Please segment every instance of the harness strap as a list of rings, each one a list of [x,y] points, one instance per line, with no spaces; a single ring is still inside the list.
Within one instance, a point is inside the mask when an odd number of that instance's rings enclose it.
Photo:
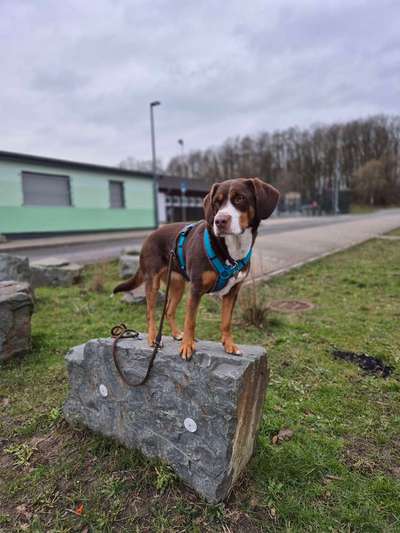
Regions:
[[[252,247],[245,257],[235,261],[233,265],[226,265],[217,255],[212,246],[210,234],[208,228],[205,228],[204,235],[204,245],[207,256],[211,264],[218,275],[217,280],[213,288],[210,292],[217,292],[223,289],[227,285],[228,281],[245,267],[250,261],[252,253]]]
[[[183,276],[184,276],[187,281],[189,281],[189,278],[187,274],[186,267],[186,261],[184,251],[184,246],[187,235],[196,224],[193,223],[186,226],[182,229],[178,235],[176,247],[176,254],[178,261],[179,267]]]
[[[207,226],[204,231],[204,239],[203,241],[206,254],[212,266],[218,275],[215,285],[209,292],[217,292],[221,290],[227,285],[228,281],[247,266],[250,261],[252,253],[252,247],[245,257],[235,261],[232,265],[228,265],[223,262],[216,253],[212,245],[210,233]],[[186,226],[182,229],[178,235],[176,243],[176,255],[181,273],[188,282],[189,278],[186,269],[186,260],[184,252],[184,245],[188,234],[197,223],[193,223]]]

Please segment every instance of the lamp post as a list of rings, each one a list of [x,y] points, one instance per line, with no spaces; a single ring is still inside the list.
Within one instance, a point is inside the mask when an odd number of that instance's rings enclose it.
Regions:
[[[181,148],[181,162],[180,166],[181,182],[181,204],[182,220],[186,222],[186,212],[185,199],[186,187],[184,171],[184,143],[183,139],[178,139],[178,141],[177,141]]]
[[[158,180],[156,164],[156,152],[155,139],[154,116],[154,107],[161,105],[161,101],[154,101],[150,103],[150,115],[151,133],[152,155],[152,162],[153,184],[154,204],[155,222],[155,226],[158,227],[159,225],[158,200]]]

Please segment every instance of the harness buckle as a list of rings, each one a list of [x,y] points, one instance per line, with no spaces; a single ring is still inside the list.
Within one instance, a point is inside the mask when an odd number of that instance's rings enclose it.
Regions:
[[[219,276],[223,279],[225,280],[230,278],[234,272],[233,272],[230,270],[224,270],[220,272],[219,271]]]

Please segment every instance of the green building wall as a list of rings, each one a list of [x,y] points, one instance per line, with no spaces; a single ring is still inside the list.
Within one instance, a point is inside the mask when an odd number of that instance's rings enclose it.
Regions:
[[[97,231],[130,229],[154,227],[155,223],[153,185],[152,180],[143,176],[125,176],[113,173],[62,167],[0,160],[0,234],[88,231]],[[39,172],[50,174],[68,175],[70,180],[72,207],[23,206],[22,171]],[[122,181],[124,185],[125,208],[109,208],[109,180]]]

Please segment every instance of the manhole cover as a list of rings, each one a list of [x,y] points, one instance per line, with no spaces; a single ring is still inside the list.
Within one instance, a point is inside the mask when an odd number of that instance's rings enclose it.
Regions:
[[[282,300],[278,301],[274,301],[270,303],[268,307],[272,310],[282,312],[300,312],[308,310],[314,308],[314,305],[310,302],[298,300]]]

